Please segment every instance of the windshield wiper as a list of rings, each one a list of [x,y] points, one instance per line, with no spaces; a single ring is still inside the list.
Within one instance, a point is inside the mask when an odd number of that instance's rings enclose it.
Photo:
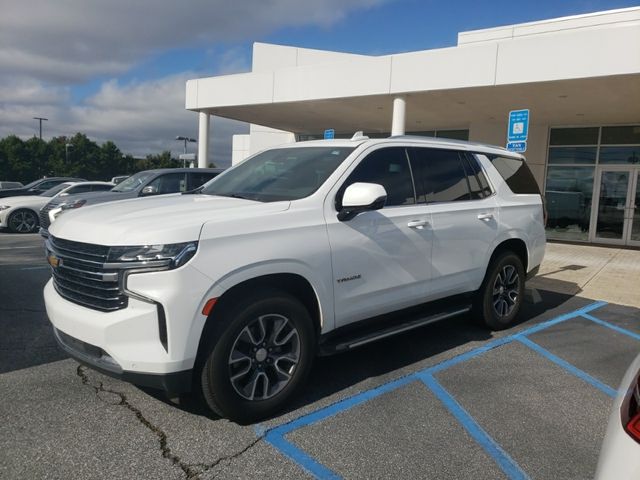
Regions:
[[[248,196],[250,195],[235,193],[231,193],[227,194],[211,194],[215,196],[228,197],[242,199],[253,201],[261,202],[262,201],[254,197]]]
[[[191,194],[197,194],[201,193],[204,187],[205,186],[201,186],[189,191],[182,192],[182,195]]]

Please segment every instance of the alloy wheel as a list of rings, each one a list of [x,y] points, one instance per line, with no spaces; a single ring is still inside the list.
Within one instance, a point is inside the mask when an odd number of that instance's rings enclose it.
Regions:
[[[266,400],[276,395],[285,388],[291,379],[300,359],[300,337],[298,331],[290,320],[281,314],[266,314],[255,319],[242,329],[235,341],[228,361],[229,377],[236,392],[246,400]]]
[[[505,265],[500,271],[496,277],[493,288],[492,298],[494,311],[500,317],[508,317],[513,311],[519,301],[520,279],[516,267],[512,265]]]
[[[20,233],[28,233],[33,231],[37,225],[37,221],[36,217],[34,213],[26,210],[15,212],[11,217],[10,222],[10,226],[13,231]]]

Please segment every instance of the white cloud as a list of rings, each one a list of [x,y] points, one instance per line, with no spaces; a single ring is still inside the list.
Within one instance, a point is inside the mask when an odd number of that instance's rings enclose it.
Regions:
[[[97,75],[113,76],[122,72],[129,66],[152,53],[180,47],[253,39],[262,34],[284,26],[329,25],[343,18],[351,11],[376,5],[385,0],[316,0],[312,2],[296,0],[192,0],[188,2],[177,2],[173,0],[56,0],[23,0],[4,7],[0,19],[0,71],[11,71],[19,75],[29,75],[48,82],[80,82]]]
[[[141,155],[171,150],[177,155],[183,147],[173,139],[179,134],[197,138],[198,116],[184,109],[185,80],[212,74],[228,74],[250,69],[250,60],[241,48],[233,47],[219,55],[217,47],[221,42],[226,45],[255,39],[266,33],[285,26],[331,25],[355,10],[372,7],[388,0],[317,0],[313,1],[287,0],[193,0],[186,2],[171,0],[21,0],[3,6],[0,25],[0,138],[12,133],[27,139],[37,133],[38,124],[32,117],[43,116],[50,120],[43,124],[44,138],[81,132],[98,141],[112,140],[126,153]],[[140,62],[162,52],[187,47],[207,48],[207,71],[184,72],[152,80],[124,83],[116,78]],[[231,134],[248,132],[247,124],[215,117],[212,122],[211,157],[217,163],[226,164],[230,162]],[[73,87],[97,78],[108,78],[95,94],[78,103],[73,97]]]
[[[121,85],[115,80],[106,81],[97,93],[78,105],[72,105],[65,88],[47,87],[32,81],[17,88],[0,87],[0,138],[12,133],[25,138],[35,135],[39,123],[31,118],[40,115],[50,120],[43,124],[44,138],[62,135],[71,136],[77,132],[85,133],[95,141],[113,140],[123,152],[135,155],[143,155],[170,150],[176,156],[182,152],[183,144],[174,140],[179,135],[198,138],[198,115],[184,109],[185,81],[197,75],[193,72],[184,72],[155,80]],[[219,165],[230,165],[231,135],[249,131],[245,123],[215,117],[211,123],[210,159]],[[197,147],[191,143],[188,147],[192,153]]]

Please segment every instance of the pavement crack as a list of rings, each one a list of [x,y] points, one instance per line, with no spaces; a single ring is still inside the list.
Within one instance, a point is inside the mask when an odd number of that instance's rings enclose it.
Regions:
[[[87,386],[93,389],[98,399],[104,403],[110,405],[122,406],[134,414],[137,420],[144,426],[157,436],[162,457],[172,462],[172,464],[180,468],[185,475],[187,480],[197,480],[203,474],[223,462],[235,460],[241,456],[253,447],[264,438],[264,435],[259,436],[248,445],[235,453],[224,456],[211,463],[202,463],[190,464],[182,460],[178,455],[174,454],[168,446],[168,439],[167,435],[161,428],[154,424],[145,417],[141,410],[136,407],[129,402],[125,394],[105,387],[101,381],[96,384],[91,382],[87,373],[87,367],[79,365],[76,371],[77,375],[81,380],[82,384]],[[117,396],[120,399],[116,403],[110,402],[99,394],[102,392]]]
[[[261,441],[264,437],[264,434],[259,436],[242,449],[235,453],[224,456],[209,464],[196,464],[191,466],[201,467],[204,470],[200,473],[203,473],[221,464],[222,462],[233,461],[239,458]],[[214,474],[212,478],[217,478]]]

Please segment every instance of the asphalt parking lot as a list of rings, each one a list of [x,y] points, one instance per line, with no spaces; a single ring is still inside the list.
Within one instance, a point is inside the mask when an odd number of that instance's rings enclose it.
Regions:
[[[612,399],[625,370],[640,349],[640,313],[638,309],[540,289],[541,302],[525,304],[521,323],[508,331],[493,334],[475,325],[470,318],[462,316],[341,355],[317,359],[305,393],[281,415],[256,425],[241,426],[212,416],[197,403],[188,399],[170,401],[157,394],[105,377],[70,360],[55,346],[40,294],[49,276],[39,236],[0,234],[0,452],[0,478],[167,478],[429,478],[492,479],[497,478],[584,479],[593,477]]]

